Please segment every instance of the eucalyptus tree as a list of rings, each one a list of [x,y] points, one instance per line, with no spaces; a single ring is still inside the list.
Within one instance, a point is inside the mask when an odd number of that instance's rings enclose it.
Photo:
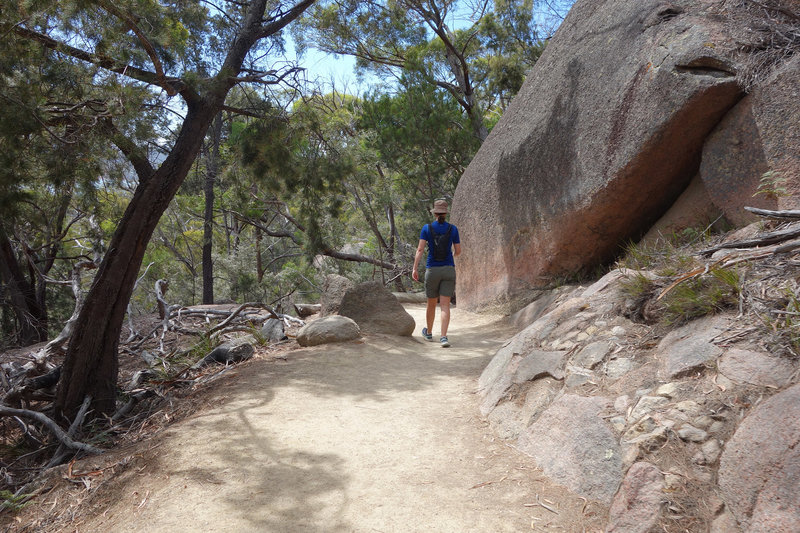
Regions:
[[[115,407],[118,368],[117,351],[124,316],[148,242],[160,218],[190,170],[214,117],[225,107],[228,92],[239,84],[278,84],[292,72],[275,70],[265,59],[269,44],[280,37],[281,31],[313,4],[314,0],[299,0],[295,3],[261,0],[213,3],[189,0],[152,2],[133,0],[91,0],[78,2],[19,2],[3,8],[1,24],[5,38],[38,44],[43,63],[76,65],[92,73],[92,98],[126,107],[128,90],[146,88],[150,96],[145,106],[167,105],[180,110],[173,136],[162,132],[139,144],[133,131],[113,114],[95,117],[107,140],[124,155],[137,179],[136,187],[112,238],[87,297],[70,340],[57,391],[55,411],[60,423],[73,418],[87,394],[96,415],[111,414]],[[158,145],[164,153],[156,158],[148,157],[148,146]]]
[[[472,132],[481,143],[490,131],[486,113],[509,88],[518,88],[519,72],[531,67],[541,51],[542,46],[532,14],[532,0],[497,0],[496,8],[489,0],[470,2],[455,0],[326,0],[315,5],[293,33],[302,47],[314,47],[326,52],[356,57],[358,68],[381,75],[399,78],[402,72],[411,73],[450,95],[458,104],[469,119]],[[514,64],[513,83],[502,80],[510,63],[501,61],[501,55],[513,49],[520,64]]]

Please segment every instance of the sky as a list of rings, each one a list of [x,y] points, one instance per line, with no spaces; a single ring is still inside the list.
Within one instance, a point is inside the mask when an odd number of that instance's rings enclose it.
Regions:
[[[319,78],[324,81],[328,89],[333,82],[338,90],[351,94],[360,95],[369,90],[370,86],[378,82],[376,78],[368,76],[365,80],[358,80],[355,71],[355,58],[343,55],[336,56],[324,53],[312,48],[308,48],[303,58],[296,58],[296,52],[291,37],[287,31],[286,40],[286,57],[290,60],[296,60],[300,66],[307,69],[307,79],[312,80]],[[537,16],[540,27],[553,31],[571,6],[574,0],[545,0]],[[454,19],[450,23],[453,28],[468,22],[462,13],[453,15]]]

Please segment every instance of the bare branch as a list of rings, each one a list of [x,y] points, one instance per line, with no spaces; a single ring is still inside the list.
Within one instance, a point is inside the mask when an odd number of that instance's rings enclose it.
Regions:
[[[94,0],[107,11],[122,20],[140,41],[145,51],[151,60],[155,69],[155,76],[158,81],[158,85],[164,89],[170,97],[178,93],[174,86],[168,82],[164,72],[162,64],[152,44],[130,15],[130,14],[122,11],[106,0]]]
[[[162,82],[156,74],[127,64],[120,63],[110,58],[96,55],[58,41],[46,35],[17,25],[13,27],[13,32],[22,37],[35,41],[52,50],[66,54],[72,57],[101,67],[121,75],[152,85],[162,86]],[[173,78],[167,78],[162,81],[171,87],[171,91],[179,92],[188,88],[181,79]]]
[[[90,445],[73,440],[69,435],[50,418],[40,412],[24,409],[18,409],[0,405],[0,416],[16,416],[33,420],[41,424],[49,430],[62,444],[71,449],[82,451],[92,454],[98,454],[103,453],[103,450]]]

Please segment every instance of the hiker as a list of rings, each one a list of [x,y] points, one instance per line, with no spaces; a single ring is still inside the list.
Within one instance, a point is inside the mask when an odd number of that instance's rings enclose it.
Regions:
[[[412,276],[415,281],[419,281],[418,266],[427,244],[428,250],[425,277],[425,290],[427,299],[426,320],[426,327],[422,329],[422,336],[429,341],[433,340],[432,330],[435,317],[437,299],[441,309],[441,333],[440,342],[442,347],[450,347],[447,335],[450,318],[450,304],[455,292],[456,274],[454,256],[458,256],[461,252],[460,240],[457,227],[446,222],[448,204],[444,199],[435,200],[434,206],[431,212],[436,218],[433,222],[424,226],[421,231],[418,247],[416,251]]]

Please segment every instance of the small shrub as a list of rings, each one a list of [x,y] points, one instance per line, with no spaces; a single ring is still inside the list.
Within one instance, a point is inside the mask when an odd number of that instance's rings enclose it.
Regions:
[[[2,490],[0,493],[0,500],[3,500],[0,504],[0,509],[5,510],[9,510],[12,512],[17,512],[23,509],[29,502],[27,501],[31,495],[29,494],[16,495],[10,491],[6,490]]]
[[[786,186],[787,184],[787,179],[777,172],[773,170],[769,170],[762,175],[759,181],[759,185],[756,192],[753,196],[762,195],[768,198],[775,199],[790,196]]]
[[[741,280],[738,274],[734,270],[718,268],[710,270],[709,274],[685,281],[672,288],[660,301],[663,308],[662,321],[668,325],[677,325],[699,317],[715,313],[725,309],[734,307],[738,304],[741,287]]]

